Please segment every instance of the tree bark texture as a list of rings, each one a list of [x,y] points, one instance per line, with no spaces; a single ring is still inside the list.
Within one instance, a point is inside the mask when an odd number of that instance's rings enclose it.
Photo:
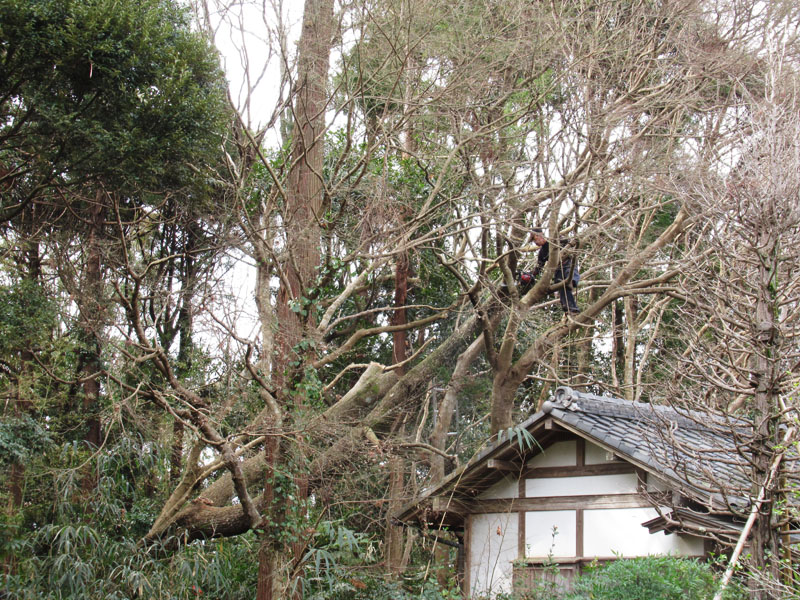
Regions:
[[[275,371],[277,387],[281,388],[290,363],[298,359],[296,347],[302,338],[306,323],[314,323],[310,289],[318,278],[324,199],[322,173],[324,153],[325,115],[328,100],[327,81],[333,30],[333,0],[307,0],[305,4],[302,31],[298,48],[298,73],[294,91],[295,96],[291,159],[292,163],[286,188],[285,209],[282,216],[285,230],[286,259],[281,266],[281,283],[278,296],[277,313],[279,325],[277,363]]]
[[[85,428],[83,440],[91,453],[101,446],[102,438],[100,412],[101,391],[100,378],[102,370],[101,359],[105,304],[103,300],[103,243],[106,208],[105,204],[106,192],[98,190],[93,201],[90,201],[87,220],[88,232],[84,253],[85,261],[83,276],[76,300],[80,314],[79,320],[81,351],[78,375],[80,382],[80,393],[81,411],[84,416]],[[89,461],[84,468],[81,485],[84,494],[89,494],[96,488],[98,475],[93,466],[94,461]]]
[[[394,310],[391,321],[392,325],[403,325],[407,324],[406,307],[405,309],[408,290],[408,285],[410,265],[409,257],[407,252],[401,252],[396,259],[395,272],[395,281]],[[393,332],[393,364],[403,363],[406,358],[407,339],[408,333],[404,328]],[[398,367],[398,375],[402,376],[404,372],[404,367]]]
[[[275,436],[268,436],[264,444],[263,452],[265,468],[263,474],[264,479],[263,483],[264,487],[260,503],[262,513],[264,517],[262,523],[263,530],[258,557],[258,575],[256,600],[271,600],[278,597],[276,593],[278,586],[278,575],[281,562],[280,556],[285,554],[285,549],[270,535],[270,531],[281,526],[279,514],[280,508],[276,498],[274,480],[276,473],[276,466],[279,462],[280,452],[279,438]]]
[[[778,398],[780,391],[777,386],[780,374],[776,372],[780,358],[780,332],[776,322],[776,293],[774,279],[778,270],[780,247],[775,230],[770,228],[758,232],[758,246],[762,258],[758,267],[758,281],[755,314],[756,329],[754,370],[752,376],[755,387],[753,405],[755,416],[754,430],[755,435],[752,446],[754,471],[753,478],[754,482],[764,482],[765,501],[758,512],[752,531],[753,559],[757,569],[770,568],[773,576],[778,577],[777,562],[769,559],[767,555],[778,556],[778,537],[772,521],[773,503],[776,496],[775,485],[779,479],[769,475],[778,443],[778,428],[780,417]],[[758,589],[753,589],[754,598],[765,599],[770,595]]]
[[[388,499],[384,537],[384,557],[388,574],[394,577],[400,576],[404,570],[403,557],[405,528],[401,525],[393,522],[392,513],[403,504],[405,492],[405,461],[402,457],[394,455],[388,459],[389,476],[388,489]],[[395,271],[394,311],[391,320],[392,325],[406,325],[406,302],[408,290],[409,264],[408,252],[402,252],[396,258]],[[404,362],[406,358],[407,332],[404,328],[393,332],[393,364],[400,365],[394,369],[400,378],[405,372]],[[404,429],[405,415],[398,415],[393,428],[395,431]]]
[[[82,409],[87,418],[87,427],[84,439],[90,448],[98,448],[102,441],[99,411],[100,393],[100,383],[99,378],[102,368],[100,360],[104,308],[102,300],[103,296],[103,277],[102,273],[103,257],[102,240],[105,215],[104,192],[98,191],[95,200],[90,206],[88,223],[89,231],[86,249],[85,279],[80,292],[82,297],[78,301],[81,314],[81,324],[84,359],[81,375],[83,379],[82,392]]]
[[[282,217],[285,234],[285,258],[280,266],[280,283],[276,312],[278,320],[277,353],[271,358],[273,383],[284,406],[292,404],[302,406],[305,401],[301,394],[295,394],[293,401],[291,391],[294,381],[302,375],[302,355],[309,353],[297,347],[314,326],[313,288],[319,274],[324,195],[323,171],[325,118],[328,99],[327,82],[334,26],[333,17],[333,0],[305,0],[302,31],[298,47],[297,79],[294,88],[294,118],[292,136],[291,166],[286,187]],[[257,600],[270,600],[275,579],[274,550],[261,549]],[[302,469],[295,475],[296,501],[304,502],[308,493],[308,478]],[[288,507],[278,507],[278,498],[270,498],[270,487],[267,479],[265,491],[267,518],[274,519],[277,512]],[[266,448],[264,455],[266,471],[275,475],[277,452]],[[292,550],[298,563],[302,549],[296,546]],[[298,444],[297,453],[302,452],[302,446]],[[263,544],[272,543],[265,538]]]

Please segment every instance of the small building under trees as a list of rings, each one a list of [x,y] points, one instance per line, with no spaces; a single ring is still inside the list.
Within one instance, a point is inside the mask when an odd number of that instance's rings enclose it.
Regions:
[[[501,432],[500,438],[396,515],[399,521],[455,534],[459,541],[459,577],[467,597],[493,597],[553,576],[566,587],[586,564],[658,554],[701,558],[738,538],[750,507],[748,498],[753,489],[744,441],[749,437],[747,424],[712,414],[593,395],[561,387],[539,412],[517,427]]]

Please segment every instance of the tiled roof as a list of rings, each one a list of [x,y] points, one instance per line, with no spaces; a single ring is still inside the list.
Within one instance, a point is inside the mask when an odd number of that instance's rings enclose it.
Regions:
[[[675,407],[642,403],[579,392],[562,386],[543,406],[541,410],[514,429],[525,429],[541,440],[558,430],[547,425],[549,421],[598,445],[664,480],[670,487],[715,513],[743,512],[749,506],[752,484],[747,443],[752,436],[752,427],[746,422],[708,412],[691,411]],[[400,518],[413,518],[428,499],[439,496],[456,497],[474,497],[502,477],[503,473],[490,467],[492,458],[502,461],[526,460],[538,451],[537,446],[522,450],[519,440],[500,432],[499,439],[482,450],[467,463],[449,475],[399,512]],[[790,463],[795,470],[798,456],[793,450]]]
[[[744,443],[751,432],[745,423],[709,413],[684,410],[672,407],[640,403],[583,393],[566,388],[559,388],[554,396],[543,405],[543,412],[578,433],[582,433],[621,456],[663,476],[687,491],[698,501],[741,508],[748,503],[745,497],[751,487]]]

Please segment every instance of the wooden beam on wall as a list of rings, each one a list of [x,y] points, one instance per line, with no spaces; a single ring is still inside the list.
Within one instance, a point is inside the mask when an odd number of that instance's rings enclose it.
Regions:
[[[578,466],[544,467],[537,467],[528,469],[524,474],[526,478],[538,478],[571,477],[601,475],[608,475],[632,473],[636,473],[636,467],[626,462],[613,462],[609,463]]]
[[[651,500],[637,493],[589,495],[575,496],[561,496],[473,500],[463,504],[463,509],[467,514],[488,513],[497,513],[517,511],[537,511],[620,508],[634,508],[653,507]]]

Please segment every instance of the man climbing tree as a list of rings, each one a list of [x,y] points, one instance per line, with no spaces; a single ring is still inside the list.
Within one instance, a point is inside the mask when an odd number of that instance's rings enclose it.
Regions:
[[[553,286],[558,286],[557,290],[561,306],[565,314],[576,314],[580,312],[573,294],[577,289],[580,278],[577,262],[577,258],[573,256],[571,252],[577,245],[575,240],[561,239],[558,243],[558,253],[555,257],[556,267],[552,279]],[[537,257],[537,265],[532,274],[534,281],[546,265],[550,257],[550,243],[539,228],[533,230],[531,238],[533,242],[539,249]]]

